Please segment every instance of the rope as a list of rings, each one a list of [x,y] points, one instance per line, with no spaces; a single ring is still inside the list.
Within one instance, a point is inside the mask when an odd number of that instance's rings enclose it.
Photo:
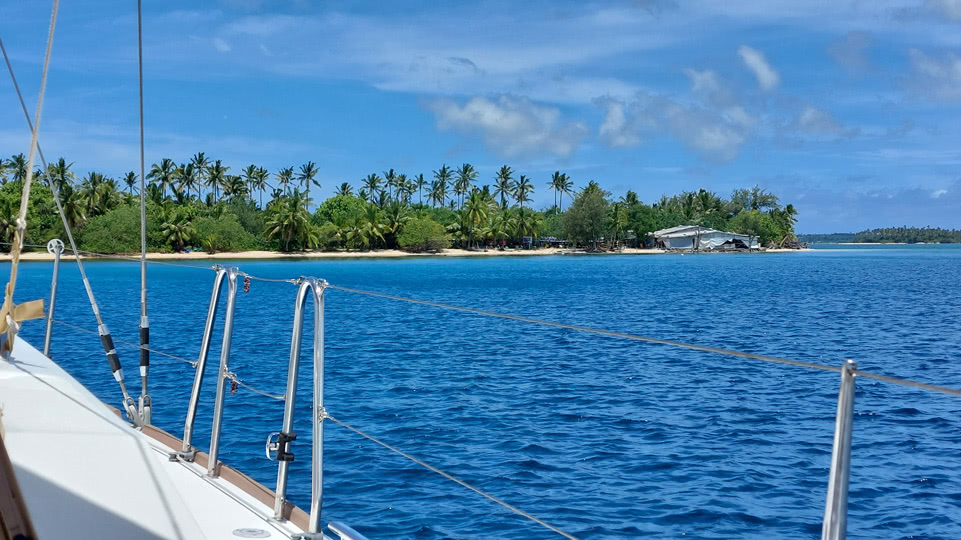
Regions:
[[[55,32],[59,0],[54,0],[53,4],[36,111],[35,120],[31,128],[31,138],[26,175],[21,192],[21,197],[11,258],[12,262],[9,280],[5,292],[5,298],[0,313],[0,328],[8,333],[8,339],[3,345],[3,354],[12,351],[16,335],[19,328],[16,306],[14,302],[14,296],[18,274],[19,261],[27,227],[26,217],[33,178],[33,170],[38,144],[38,137],[50,60]],[[37,307],[42,317],[43,309],[41,300],[39,305],[34,301],[21,306],[32,312],[21,316],[20,320],[36,317]],[[8,68],[12,74],[8,58],[7,60]],[[3,55],[7,58],[5,48]]]
[[[784,358],[743,352],[642,336],[594,328],[518,316],[489,311],[446,304],[334,285],[328,285],[328,287],[350,293],[393,300],[451,310],[489,317],[498,318],[613,337],[686,349],[782,364],[829,372],[840,372],[842,368],[832,366]],[[929,384],[902,378],[894,377],[859,370],[855,372],[865,377],[901,385],[919,388],[961,397],[961,390],[953,388]]]
[[[50,177],[50,170],[39,145],[39,141],[35,141],[37,153],[40,157],[46,179],[66,233],[77,264],[90,305],[98,324],[98,330],[104,350],[113,373],[120,387],[124,401],[124,406],[132,420],[139,425],[139,421],[136,417],[137,412],[130,397],[125,384],[119,358],[113,349],[111,336],[106,326],[103,322],[98,305],[81,260],[71,228],[64,211],[56,184]],[[29,129],[35,134],[39,126],[34,126],[31,120],[10,61],[5,49],[0,41],[0,47],[25,118]],[[20,255],[19,251],[23,244],[22,235],[12,248],[16,253],[12,260],[12,268],[11,273],[15,282],[15,274]],[[55,17],[58,6],[58,0],[54,1],[54,15],[51,24],[51,34],[49,38],[47,56],[44,68],[44,82],[46,76],[47,62],[50,53],[49,48],[52,41]],[[33,143],[31,149],[31,160],[27,172],[28,182],[31,177],[33,169],[32,160]],[[9,296],[12,303],[12,289]]]
[[[536,517],[474,486],[395,447],[351,425],[328,414],[326,418],[363,437],[391,451],[476,493],[519,515],[524,517],[568,539],[575,540],[580,540],[571,534]]]

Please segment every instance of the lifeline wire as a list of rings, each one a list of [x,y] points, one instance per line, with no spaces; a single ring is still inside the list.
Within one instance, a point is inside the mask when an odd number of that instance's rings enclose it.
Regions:
[[[473,491],[478,494],[560,535],[572,540],[579,540],[578,538],[508,503],[492,495],[461,480],[446,472],[431,465],[355,427],[328,414],[326,418],[365,438],[454,482]]]
[[[233,371],[228,371],[226,378],[237,383],[237,385],[262,396],[275,400],[281,401],[285,400],[284,394],[276,394],[258,388],[246,382]],[[150,347],[149,352],[187,364],[195,368],[197,364],[197,360],[192,360],[173,354],[158,350]],[[87,334],[95,335],[97,333],[81,326],[58,319],[53,319],[53,322]],[[115,338],[116,342],[130,347],[139,349],[140,345],[134,342],[125,340],[121,338]]]
[[[685,343],[624,333],[519,316],[447,304],[328,284],[328,288],[335,289],[350,293],[375,297],[492,317],[613,337],[699,351],[782,364],[829,372],[840,372],[841,368],[832,366],[790,359]],[[927,383],[860,370],[855,370],[855,374],[867,378],[904,386],[917,388],[954,396],[961,397],[961,390]],[[265,278],[242,272],[240,274],[256,281],[289,283],[296,285],[300,283],[302,278]],[[216,266],[203,266],[152,260],[147,263],[198,269],[216,269]],[[107,258],[136,261],[136,258],[120,255],[114,255],[85,251],[78,251],[82,253]],[[44,247],[26,244],[30,247]],[[0,241],[0,245],[9,245]]]
[[[484,316],[504,319],[613,337],[699,351],[789,365],[823,371],[840,372],[842,368],[808,362],[777,357],[691,344],[581,326],[512,315],[472,308],[464,307],[364,290],[333,285],[328,285],[329,288],[351,293],[469,313]],[[961,390],[857,370],[858,375],[895,384],[919,388],[961,397]]]

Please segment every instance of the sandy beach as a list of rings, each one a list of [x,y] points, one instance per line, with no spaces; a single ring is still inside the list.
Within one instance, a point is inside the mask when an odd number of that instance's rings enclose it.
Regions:
[[[284,259],[345,259],[368,258],[431,257],[488,257],[511,256],[546,256],[566,254],[585,255],[585,253],[569,249],[543,248],[534,250],[498,250],[494,249],[480,250],[446,249],[438,253],[410,253],[399,250],[383,250],[340,252],[328,252],[324,251],[291,253],[264,251],[225,252],[212,254],[204,252],[176,253],[147,253],[148,260],[214,260],[218,259],[241,260]],[[590,255],[655,255],[672,253],[658,249],[648,249],[626,248],[619,251],[593,254]],[[21,255],[21,261],[53,261],[53,256],[45,252],[26,252]],[[112,255],[101,257],[83,254],[84,259],[104,258],[138,260],[140,255]],[[811,251],[810,249],[795,250],[791,249],[770,249],[759,253],[781,253]],[[0,262],[5,262],[11,259],[9,254],[0,254]],[[65,253],[61,260],[73,260],[73,256]]]

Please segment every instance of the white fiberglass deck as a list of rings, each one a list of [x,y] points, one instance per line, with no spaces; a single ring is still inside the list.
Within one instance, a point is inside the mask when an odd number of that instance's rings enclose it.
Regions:
[[[17,339],[10,363],[0,359],[0,429],[31,518],[40,538],[137,538],[148,539],[211,538],[287,538],[301,531],[291,523],[272,520],[273,508],[221,478],[209,479],[200,465],[169,460],[170,447],[134,429],[51,360],[23,340]]]

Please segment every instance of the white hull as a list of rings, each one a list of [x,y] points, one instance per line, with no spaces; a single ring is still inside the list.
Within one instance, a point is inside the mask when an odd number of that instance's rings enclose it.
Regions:
[[[206,477],[206,454],[199,454],[196,463],[169,460],[180,441],[157,429],[138,431],[47,357],[22,339],[17,339],[10,362],[0,360],[0,431],[37,535],[43,539],[76,538],[172,539],[189,538],[287,538],[304,530],[293,523],[306,527],[306,514],[292,507],[291,521],[273,520],[273,493],[245,476],[224,467],[219,478]]]

